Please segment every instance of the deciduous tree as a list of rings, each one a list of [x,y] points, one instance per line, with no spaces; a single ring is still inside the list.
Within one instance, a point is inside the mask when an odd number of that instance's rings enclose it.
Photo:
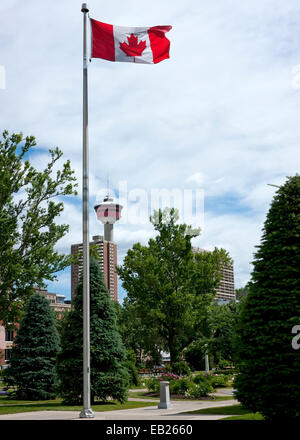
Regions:
[[[183,349],[193,340],[197,326],[202,319],[205,308],[210,302],[214,295],[221,278],[221,264],[227,264],[230,260],[225,251],[216,249],[212,252],[192,253],[191,238],[199,234],[199,230],[193,230],[185,224],[177,224],[178,218],[178,212],[174,209],[167,208],[163,211],[155,212],[151,221],[158,234],[154,239],[150,239],[147,247],[137,243],[127,252],[122,267],[118,267],[118,273],[128,294],[129,302],[135,305],[137,316],[146,328],[155,329],[162,341],[165,349],[170,352],[171,363],[179,361]]]
[[[34,291],[34,286],[44,287],[44,280],[54,280],[56,272],[63,269],[70,264],[70,258],[54,249],[59,239],[63,237],[69,230],[69,226],[65,224],[56,224],[56,220],[65,208],[60,197],[75,194],[75,177],[68,160],[60,168],[59,163],[63,153],[57,148],[50,150],[49,162],[42,171],[38,171],[30,162],[30,155],[35,153],[36,142],[34,136],[29,136],[24,139],[21,133],[9,135],[6,130],[0,143],[0,276],[0,319],[6,324],[18,321],[25,302]]]

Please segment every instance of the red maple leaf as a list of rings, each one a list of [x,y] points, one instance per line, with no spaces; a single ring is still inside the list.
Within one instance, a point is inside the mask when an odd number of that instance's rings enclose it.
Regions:
[[[133,56],[134,58],[134,63],[135,61],[135,57],[137,56],[141,56],[143,51],[146,47],[146,41],[140,41],[138,44],[138,37],[131,33],[130,37],[127,37],[128,43],[128,45],[126,42],[120,43],[120,49],[125,52],[126,56]]]

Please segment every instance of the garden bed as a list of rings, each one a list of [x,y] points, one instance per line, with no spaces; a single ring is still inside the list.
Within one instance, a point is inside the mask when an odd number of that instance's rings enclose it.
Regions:
[[[217,388],[224,388],[228,387],[230,383],[230,379],[228,375],[214,374],[215,373],[209,374],[188,375],[182,376],[176,375],[169,372],[158,377],[154,376],[144,380],[144,384],[148,390],[148,392],[154,393],[153,397],[159,396],[160,388],[160,381],[168,381],[169,385],[171,398],[175,399],[194,400],[212,400],[216,399],[213,395]]]

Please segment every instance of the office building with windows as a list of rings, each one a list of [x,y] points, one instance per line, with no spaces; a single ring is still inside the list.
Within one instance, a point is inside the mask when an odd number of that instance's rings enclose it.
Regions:
[[[92,241],[89,245],[94,247],[99,257],[99,263],[101,271],[102,271],[105,283],[113,300],[118,301],[118,281],[116,269],[117,261],[117,245],[112,242],[104,240],[103,236],[94,236]],[[82,247],[84,246],[82,244],[73,244],[71,247],[71,255],[79,255],[78,264],[71,264],[71,297],[72,299],[77,286],[82,272],[83,266]]]
[[[216,299],[220,302],[226,302],[237,299],[236,298],[234,284],[234,269],[232,264],[228,265],[222,266],[221,271],[222,275],[222,279],[216,293]],[[194,253],[201,252],[210,252],[203,249],[197,247],[193,247],[192,249]]]
[[[10,351],[12,347],[13,341],[16,335],[16,331],[14,330],[6,329],[2,324],[2,322],[0,322],[0,367],[2,368],[6,366],[10,359]]]

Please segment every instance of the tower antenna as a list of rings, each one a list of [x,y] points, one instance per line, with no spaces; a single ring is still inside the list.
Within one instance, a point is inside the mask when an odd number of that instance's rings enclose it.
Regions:
[[[107,176],[107,198],[109,198],[109,173]]]

